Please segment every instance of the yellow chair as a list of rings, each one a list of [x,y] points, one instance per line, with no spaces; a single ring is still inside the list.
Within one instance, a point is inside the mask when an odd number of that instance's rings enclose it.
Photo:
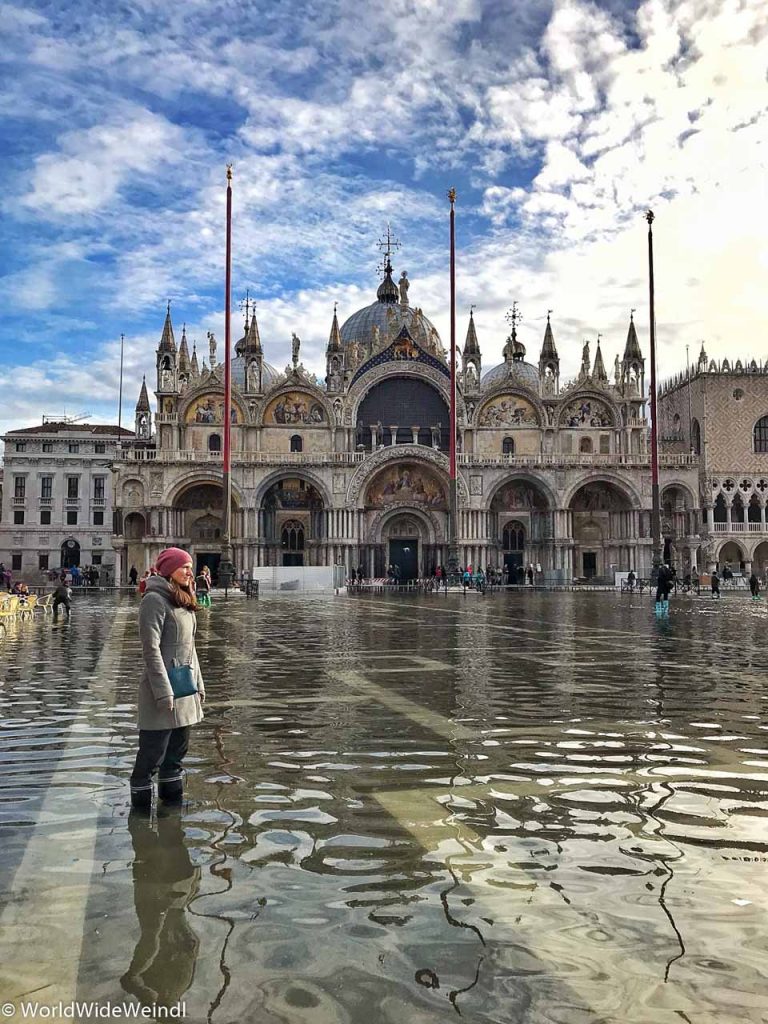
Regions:
[[[20,606],[19,614],[22,619],[34,618],[34,611],[38,604],[38,598],[36,594],[31,594],[27,596],[26,603]]]
[[[6,623],[10,620],[15,619],[19,611],[19,600],[18,596],[12,595],[4,595],[3,601],[0,605],[0,621]]]

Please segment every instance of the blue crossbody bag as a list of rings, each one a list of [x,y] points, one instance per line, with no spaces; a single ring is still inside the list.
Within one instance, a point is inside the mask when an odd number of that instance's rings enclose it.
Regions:
[[[192,667],[188,665],[178,665],[174,664],[168,669],[168,674],[174,698],[178,698],[190,696],[197,692],[197,686],[194,677]]]

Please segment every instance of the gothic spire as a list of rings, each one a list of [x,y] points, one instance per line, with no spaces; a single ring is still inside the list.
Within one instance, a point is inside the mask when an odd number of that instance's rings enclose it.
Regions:
[[[245,338],[245,352],[249,354],[256,354],[262,352],[262,348],[256,315],[255,308],[252,310],[250,322]]]
[[[466,337],[463,353],[464,356],[481,354],[473,315],[473,307],[470,310],[470,317]]]
[[[182,332],[182,336],[179,348],[179,360],[178,367],[180,373],[189,373],[190,367],[190,363],[187,339],[186,334],[186,328],[184,323]]]
[[[136,407],[136,413],[145,412],[150,412],[150,407],[145,376],[143,380],[138,401]]]
[[[600,343],[599,335],[598,337],[596,351],[592,373],[592,379],[600,381],[607,381],[608,379],[604,364]]]
[[[336,304],[334,304],[334,311],[327,349],[327,353],[337,352],[341,351],[341,341],[338,321]]]
[[[625,362],[629,362],[633,360],[642,360],[642,355],[635,327],[633,316],[634,310],[632,310],[630,316],[630,323],[623,358]]]
[[[159,350],[165,352],[176,352],[176,347],[170,311],[170,300],[167,305],[167,311],[160,343]]]
[[[551,311],[547,312],[547,320],[540,358],[541,362],[550,360],[557,361],[558,355],[552,330],[550,320],[550,315]]]
[[[191,371],[192,375],[196,377],[199,376],[200,372],[196,350],[196,343],[193,342],[193,350],[191,360]]]

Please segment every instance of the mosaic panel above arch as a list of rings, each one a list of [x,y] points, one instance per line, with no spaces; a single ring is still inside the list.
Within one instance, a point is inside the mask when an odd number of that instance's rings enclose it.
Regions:
[[[448,504],[445,485],[438,475],[426,467],[415,463],[401,463],[387,467],[377,474],[367,488],[365,504],[370,508],[385,508],[396,503],[411,503],[433,509],[447,509]]]
[[[185,415],[185,424],[222,424],[224,419],[224,399],[221,394],[209,393],[196,397],[187,408]],[[245,418],[239,404],[233,401],[231,407],[231,423],[236,424],[242,424]]]
[[[482,427],[496,427],[539,426],[539,420],[536,409],[533,404],[524,398],[515,395],[503,394],[493,398],[482,407],[478,416],[478,425]]]
[[[317,398],[309,393],[301,391],[294,391],[280,394],[270,401],[265,410],[263,419],[264,425],[319,425],[327,422],[327,416],[323,405]]]
[[[609,405],[597,399],[582,397],[571,402],[560,412],[560,427],[581,428],[602,428],[614,426],[614,417]]]
[[[491,504],[492,510],[502,512],[512,512],[516,510],[548,510],[548,504],[545,495],[533,484],[526,480],[513,480],[501,487],[496,493]]]

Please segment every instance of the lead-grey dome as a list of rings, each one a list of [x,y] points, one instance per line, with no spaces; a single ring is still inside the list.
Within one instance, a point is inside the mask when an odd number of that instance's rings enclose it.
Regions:
[[[529,363],[521,361],[513,361],[509,363],[505,361],[484,373],[482,379],[483,386],[509,380],[509,384],[520,384],[538,392],[539,384],[539,373],[537,368]]]

